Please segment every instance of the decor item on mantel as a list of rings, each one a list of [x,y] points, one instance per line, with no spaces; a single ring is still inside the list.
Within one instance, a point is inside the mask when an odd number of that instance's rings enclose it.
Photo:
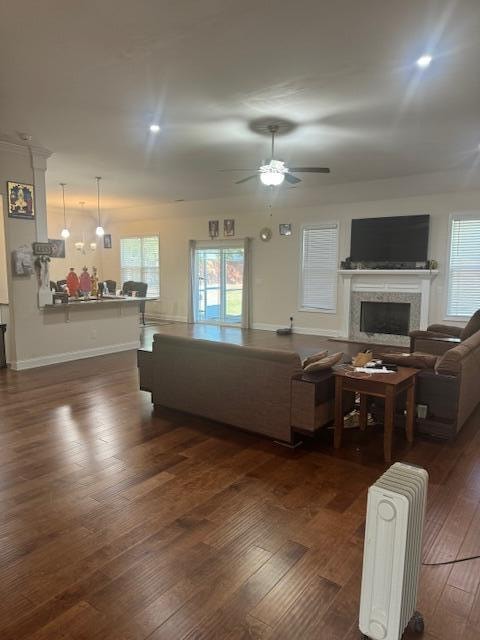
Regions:
[[[235,220],[233,219],[225,219],[224,222],[224,236],[227,237],[233,237],[235,234]]]
[[[217,220],[210,220],[208,223],[209,236],[211,239],[216,238],[219,236],[219,221]]]
[[[34,185],[11,181],[7,181],[7,188],[8,210],[8,216],[12,218],[31,220],[35,220],[34,195]]]

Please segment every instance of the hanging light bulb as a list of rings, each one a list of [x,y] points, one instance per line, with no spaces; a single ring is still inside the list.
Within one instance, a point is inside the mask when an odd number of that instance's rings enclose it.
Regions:
[[[100,209],[100,183],[101,177],[97,175],[96,179],[97,183],[97,209],[98,221],[98,225],[96,229],[96,234],[99,238],[100,237],[104,236],[105,232],[104,228],[101,224]]]
[[[61,237],[65,239],[66,239],[70,236],[70,232],[67,227],[66,220],[65,198],[65,189],[66,183],[60,183],[61,188],[62,186],[62,190],[63,210],[64,224],[63,228],[61,232]]]

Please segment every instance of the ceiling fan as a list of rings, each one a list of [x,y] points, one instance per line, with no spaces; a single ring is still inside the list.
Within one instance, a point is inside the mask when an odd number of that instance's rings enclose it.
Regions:
[[[283,161],[275,159],[274,154],[275,135],[278,133],[280,127],[276,124],[272,124],[267,127],[271,135],[271,159],[267,164],[261,165],[255,174],[242,179],[235,182],[235,184],[240,184],[255,178],[260,177],[261,182],[268,186],[278,186],[285,180],[291,184],[301,183],[301,179],[292,174],[299,173],[330,173],[330,169],[325,167],[287,167]]]

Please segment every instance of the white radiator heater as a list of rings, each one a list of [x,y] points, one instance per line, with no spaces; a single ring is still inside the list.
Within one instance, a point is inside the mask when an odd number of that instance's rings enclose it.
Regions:
[[[415,611],[421,562],[422,542],[428,483],[428,473],[420,467],[402,463],[395,463],[369,488],[368,496],[359,622],[362,637],[374,640],[400,640],[406,627],[410,624],[416,631],[423,632],[423,618]]]

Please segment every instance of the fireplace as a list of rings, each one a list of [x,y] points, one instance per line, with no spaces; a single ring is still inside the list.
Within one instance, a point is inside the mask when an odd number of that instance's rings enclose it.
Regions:
[[[383,334],[407,336],[409,332],[410,318],[410,303],[366,301],[361,301],[360,324],[360,331],[369,334],[378,333]]]

